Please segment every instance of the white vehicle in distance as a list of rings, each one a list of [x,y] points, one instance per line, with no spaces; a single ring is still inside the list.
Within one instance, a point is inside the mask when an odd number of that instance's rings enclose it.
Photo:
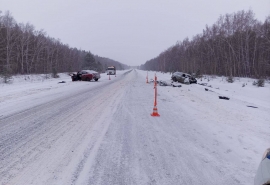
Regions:
[[[262,161],[261,161],[256,174],[254,182],[254,185],[270,185],[270,148],[268,148],[265,152],[263,156]]]
[[[111,66],[109,67],[108,67],[106,71],[107,71],[107,75],[115,75],[116,74],[116,70],[115,66]]]

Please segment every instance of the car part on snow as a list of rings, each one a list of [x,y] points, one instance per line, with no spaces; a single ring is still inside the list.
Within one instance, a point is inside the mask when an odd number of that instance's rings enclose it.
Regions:
[[[230,98],[223,96],[219,96],[219,99],[222,99],[229,100]]]
[[[207,83],[198,83],[198,84],[203,86],[207,86]]]
[[[270,185],[270,148],[268,148],[265,152],[263,156],[262,160],[259,165],[254,181],[254,185]]]
[[[161,86],[168,86],[169,84],[167,82],[163,81],[159,81],[158,85],[159,84]]]
[[[246,105],[248,106],[246,107],[257,108],[259,107],[253,106]]]
[[[210,90],[207,88],[205,88],[205,91],[215,92],[211,90]]]
[[[164,81],[160,80],[159,82],[157,79],[156,83],[160,86],[166,86],[179,87],[183,87],[179,84],[176,84],[172,81]],[[148,83],[153,83],[156,82],[152,79],[150,79]]]
[[[157,79],[156,83],[161,86],[170,86],[171,84],[169,82],[163,81],[160,80],[159,82]],[[149,83],[151,83],[156,82],[152,79],[150,79]]]

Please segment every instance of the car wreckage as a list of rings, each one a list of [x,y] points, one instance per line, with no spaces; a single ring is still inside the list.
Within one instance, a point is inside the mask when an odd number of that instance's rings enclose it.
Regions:
[[[91,70],[82,70],[80,71],[75,74],[74,73],[70,75],[73,82],[74,81],[89,81],[93,80],[98,81],[99,77],[100,79],[100,74],[98,72]]]
[[[179,82],[184,84],[188,84],[197,83],[197,82],[196,78],[189,74],[181,72],[174,72],[171,77],[171,79],[175,82]]]

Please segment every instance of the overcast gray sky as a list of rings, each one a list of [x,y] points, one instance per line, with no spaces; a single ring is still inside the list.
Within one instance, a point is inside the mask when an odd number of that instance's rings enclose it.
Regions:
[[[270,0],[132,0],[33,0],[0,0],[0,10],[4,12],[8,9],[18,23],[30,23],[35,26],[36,30],[44,29],[49,36],[60,39],[62,43],[67,44],[71,47],[75,47],[89,51],[100,56],[107,57],[128,65],[139,65],[144,63],[148,60],[157,56],[164,50],[187,37],[191,38],[195,35],[202,32],[206,24],[211,25],[217,20],[219,16],[228,13],[233,13],[242,10],[253,10],[257,19],[263,22],[268,14],[270,16]]]

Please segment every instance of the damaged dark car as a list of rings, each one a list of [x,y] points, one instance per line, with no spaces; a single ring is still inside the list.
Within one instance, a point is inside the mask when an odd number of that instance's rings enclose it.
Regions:
[[[175,82],[179,82],[184,84],[188,84],[197,83],[197,82],[196,78],[189,74],[181,72],[175,72],[174,74],[173,72],[171,79]]]

